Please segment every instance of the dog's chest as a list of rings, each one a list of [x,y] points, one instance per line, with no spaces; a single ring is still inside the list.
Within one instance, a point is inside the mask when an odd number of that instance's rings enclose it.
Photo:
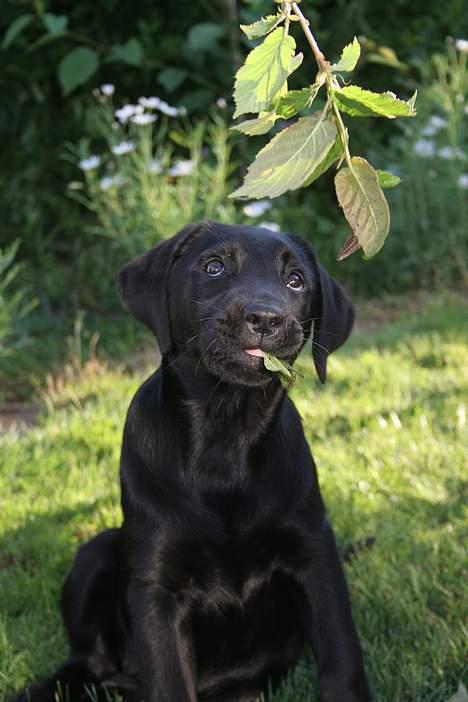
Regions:
[[[272,662],[281,660],[286,666],[293,664],[302,653],[304,642],[300,604],[303,599],[301,580],[307,563],[306,548],[299,530],[287,525],[265,526],[217,541],[213,540],[190,538],[173,543],[164,558],[165,566],[160,574],[163,588],[171,590],[180,606],[181,615],[192,633],[200,678],[202,682],[210,670],[229,671],[238,666],[248,665],[254,676],[262,670],[267,675]]]
[[[269,586],[273,580],[296,580],[307,566],[307,550],[300,529],[294,526],[266,524],[244,532],[240,530],[230,534],[225,531],[214,534],[211,528],[210,536],[202,533],[197,537],[194,532],[174,539],[167,543],[158,557],[160,565],[158,581],[162,587],[178,597],[196,604],[203,609],[217,609],[230,606],[244,607],[247,601]]]

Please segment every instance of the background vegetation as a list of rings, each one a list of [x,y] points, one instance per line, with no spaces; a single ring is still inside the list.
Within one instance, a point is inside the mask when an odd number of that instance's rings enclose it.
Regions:
[[[338,246],[346,237],[346,227],[336,211],[331,177],[274,201],[272,208],[252,218],[239,202],[226,205],[226,195],[240,183],[240,172],[263,139],[244,140],[226,128],[230,122],[233,75],[248,47],[237,26],[271,10],[270,0],[199,2],[179,1],[177,14],[170,3],[141,0],[136,11],[126,0],[80,1],[71,5],[59,0],[4,0],[0,12],[2,52],[0,129],[3,137],[0,158],[0,250],[7,259],[14,241],[18,247],[16,259],[24,264],[9,286],[10,293],[36,300],[35,311],[20,323],[13,304],[9,303],[9,337],[28,351],[0,359],[0,398],[26,397],[41,380],[42,372],[64,359],[78,317],[84,350],[95,333],[100,333],[99,353],[119,354],[124,344],[134,342],[132,327],[124,320],[117,336],[108,320],[121,312],[113,284],[116,271],[129,256],[162,237],[170,235],[188,220],[206,216],[230,221],[269,222],[311,238],[323,262],[356,294],[367,297],[413,289],[467,285],[467,253],[467,46],[458,40],[468,35],[468,16],[463,0],[450,0],[442,6],[434,0],[386,3],[303,0],[303,10],[313,23],[321,46],[330,58],[337,58],[343,45],[357,34],[364,50],[356,78],[371,88],[387,89],[390,83],[404,99],[419,88],[418,118],[402,124],[367,120],[352,135],[355,150],[368,156],[377,167],[391,169],[403,178],[406,187],[388,192],[393,219],[390,237],[382,253],[368,265],[358,255],[338,266],[334,260]],[[148,108],[159,120],[145,126],[114,118],[113,111],[127,104],[137,104],[141,95],[164,99],[163,110]],[[82,171],[77,164],[91,154],[98,154],[102,161],[96,170]],[[138,145],[132,154],[114,155],[109,149],[129,140]],[[311,62],[304,62],[295,79],[302,85]],[[174,169],[180,161],[194,163],[188,175]],[[102,84],[114,86],[112,95],[98,91]]]
[[[0,7],[0,135],[0,603],[0,699],[58,662],[65,652],[55,599],[76,546],[101,528],[119,523],[117,468],[120,434],[126,405],[148,366],[148,338],[121,309],[113,283],[120,264],[188,222],[206,217],[228,222],[264,223],[309,237],[324,263],[364,305],[365,331],[332,364],[333,384],[322,390],[314,383],[310,361],[303,360],[304,377],[294,392],[319,463],[325,495],[342,542],[376,534],[377,546],[347,568],[376,701],[446,702],[466,677],[461,606],[464,595],[462,533],[467,382],[466,291],[468,280],[468,220],[467,99],[468,17],[465,0],[397,0],[379,4],[370,0],[303,0],[302,5],[328,58],[336,59],[343,46],[357,34],[364,52],[355,78],[373,90],[393,88],[404,99],[418,89],[418,118],[402,124],[363,120],[352,136],[353,148],[378,166],[402,176],[404,187],[388,192],[392,215],[391,234],[381,254],[367,263],[357,254],[340,265],[333,260],[347,230],[337,210],[331,177],[272,201],[247,204],[226,200],[263,138],[247,140],[230,131],[233,76],[249,46],[237,27],[271,11],[271,0],[178,0],[176,4],[144,0],[136,4],[120,0],[3,0]],[[305,660],[277,702],[311,702],[315,697],[311,664]],[[2,433],[13,412],[28,420],[41,411],[36,428]],[[293,76],[303,85],[310,61]]]

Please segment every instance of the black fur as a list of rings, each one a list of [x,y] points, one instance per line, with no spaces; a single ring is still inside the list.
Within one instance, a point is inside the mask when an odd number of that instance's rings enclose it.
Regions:
[[[81,700],[85,685],[116,687],[126,700],[156,702],[251,702],[271,684],[273,689],[310,643],[317,659],[322,702],[367,702],[370,698],[343,571],[319,490],[316,471],[297,411],[275,375],[265,369],[262,359],[248,354],[245,349],[263,349],[292,363],[311,333],[314,359],[321,382],[325,381],[327,356],[345,341],[353,324],[353,307],[341,287],[324,272],[307,243],[291,236],[253,228],[205,223],[191,226],[127,265],[119,276],[119,291],[128,310],[157,334],[163,355],[161,368],[144,383],[132,401],[125,426],[121,460],[123,527],[99,534],[81,548],[63,589],[62,610],[71,648],[70,659],[54,676],[22,693],[17,700],[52,702],[56,684],[67,690],[69,702]]]

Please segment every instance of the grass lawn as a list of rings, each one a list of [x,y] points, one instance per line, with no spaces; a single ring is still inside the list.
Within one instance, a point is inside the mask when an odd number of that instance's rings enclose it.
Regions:
[[[448,702],[462,681],[467,685],[466,631],[463,625],[467,602],[465,546],[468,427],[468,331],[466,306],[448,296],[435,298],[412,314],[407,314],[371,333],[359,333],[330,361],[329,382],[323,389],[315,378],[311,360],[305,352],[300,367],[302,375],[292,392],[302,417],[319,470],[321,485],[338,538],[342,544],[372,535],[377,542],[346,567],[372,690],[376,702]],[[97,531],[120,523],[118,464],[122,427],[129,399],[143,378],[122,368],[106,369],[91,363],[76,380],[57,385],[37,426],[22,434],[0,433],[0,700],[7,700],[14,690],[51,671],[65,658],[66,646],[57,606],[60,586],[78,545]],[[275,697],[275,702],[313,702],[317,700],[313,662],[306,657]]]

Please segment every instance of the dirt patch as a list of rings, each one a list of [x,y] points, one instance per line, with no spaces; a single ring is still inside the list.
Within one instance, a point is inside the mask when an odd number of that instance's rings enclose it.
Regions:
[[[31,404],[19,403],[4,403],[0,405],[0,432],[15,431],[19,433],[23,433],[36,424],[38,413],[38,408]]]

